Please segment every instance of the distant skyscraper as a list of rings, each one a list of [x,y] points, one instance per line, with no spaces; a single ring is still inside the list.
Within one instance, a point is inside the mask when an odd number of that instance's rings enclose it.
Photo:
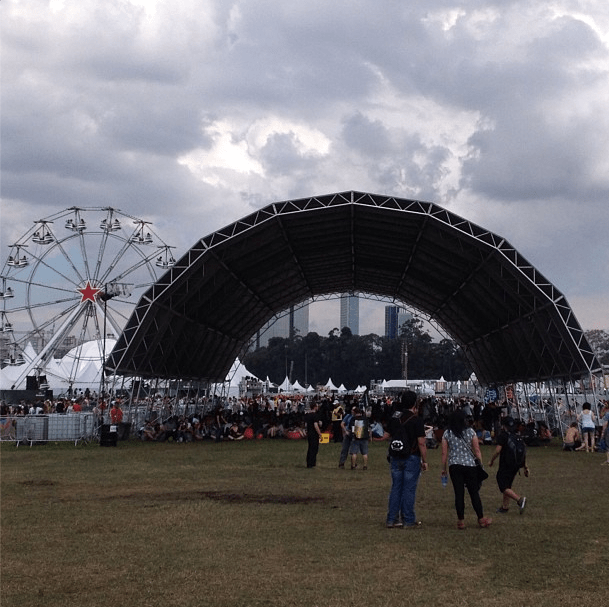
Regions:
[[[283,315],[274,317],[259,330],[257,339],[256,347],[264,347],[272,337],[277,337],[288,338],[292,336],[299,335],[303,337],[309,333],[309,305],[308,303],[300,307],[293,307],[289,310],[284,312]]]
[[[398,306],[385,306],[385,337],[392,339],[399,337],[400,333],[400,328],[404,323],[412,318],[412,314],[406,311],[405,309]]]
[[[340,329],[348,327],[353,335],[359,335],[359,298],[356,296],[342,295],[340,301]]]

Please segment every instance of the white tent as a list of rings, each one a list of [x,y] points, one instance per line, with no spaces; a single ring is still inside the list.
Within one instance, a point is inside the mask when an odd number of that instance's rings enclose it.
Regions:
[[[21,364],[20,366],[7,366],[1,369],[0,370],[0,387],[3,389],[10,389],[17,379],[19,377]]]
[[[89,361],[85,366],[80,368],[78,374],[78,385],[79,387],[84,384],[90,387],[95,386],[99,386],[100,380],[101,379],[100,366],[93,361]]]
[[[359,384],[355,390],[356,393],[361,393],[365,392],[366,389],[365,386],[361,386]]]
[[[292,389],[296,392],[304,392],[305,390],[305,388],[296,380],[292,386]]]
[[[277,385],[273,383],[267,375],[266,380],[262,383],[264,383],[264,387],[263,391],[266,393],[270,392],[271,388],[277,388]]]
[[[288,376],[286,376],[284,380],[280,386],[278,386],[278,391],[288,392],[292,390],[292,386],[289,380]]]
[[[347,392],[347,390],[343,383],[342,382],[338,389],[338,392],[341,394],[343,394]]]
[[[324,387],[325,389],[332,391],[337,391],[338,389],[334,384],[331,379],[330,377]]]
[[[40,371],[40,375],[45,376],[50,389],[60,394],[68,390],[70,386],[84,391],[88,388],[93,391],[98,390],[100,385],[103,353],[109,353],[114,347],[116,340],[107,338],[104,346],[103,340],[95,340],[83,343],[67,352],[62,359],[51,359]],[[27,364],[35,359],[36,353],[29,342],[23,353],[23,357],[26,362],[24,365],[8,366],[1,370],[0,384],[2,388],[9,389],[22,374]]]
[[[212,384],[212,393],[238,397],[239,395],[239,385],[244,377],[253,377],[258,380],[241,362],[238,357],[233,363],[230,370],[227,375],[224,384]]]
[[[315,390],[312,385],[309,385],[306,389],[307,392],[314,392]]]

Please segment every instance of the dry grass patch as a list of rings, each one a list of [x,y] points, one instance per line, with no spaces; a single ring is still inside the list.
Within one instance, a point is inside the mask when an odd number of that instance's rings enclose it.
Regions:
[[[416,531],[386,530],[384,523],[390,481],[383,443],[372,443],[369,470],[338,470],[338,445],[323,445],[316,470],[304,467],[305,441],[253,441],[230,444],[203,443],[195,445],[122,443],[117,447],[51,445],[22,448],[2,444],[2,607],[124,605],[193,607],[202,605],[323,607],[428,605],[547,606],[566,603],[581,606],[609,604],[607,585],[595,584],[594,572],[601,568],[607,545],[599,540],[606,531],[605,512],[609,469],[600,465],[603,455],[562,453],[557,446],[530,450],[531,479],[517,478],[515,488],[530,497],[527,512],[521,517],[515,509],[502,516],[493,514],[501,499],[492,476],[481,491],[487,514],[496,518],[490,529],[477,529],[471,507],[466,507],[467,530],[456,530],[452,490],[440,488],[438,451],[430,453],[431,471],[421,478],[416,511],[425,524]]]

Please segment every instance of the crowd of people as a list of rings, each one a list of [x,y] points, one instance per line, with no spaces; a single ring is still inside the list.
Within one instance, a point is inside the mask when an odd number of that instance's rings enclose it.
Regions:
[[[182,405],[165,398],[159,407],[151,408],[145,422],[135,431],[142,441],[187,443],[208,440],[217,442],[256,439],[296,438],[307,440],[306,468],[316,468],[319,447],[324,435],[341,445],[338,467],[345,468],[348,462],[351,470],[368,468],[369,440],[383,440],[388,442],[387,459],[390,465],[391,487],[389,494],[386,527],[414,529],[421,525],[415,514],[416,493],[420,474],[428,469],[427,454],[429,449],[441,447],[441,476],[444,486],[451,480],[458,530],[465,529],[465,495],[467,491],[479,527],[488,528],[493,519],[485,515],[480,493],[481,481],[489,475],[484,468],[480,445],[487,444],[496,446],[487,465],[490,470],[499,459],[496,482],[503,501],[496,512],[505,516],[513,502],[521,515],[525,510],[527,499],[512,487],[517,475],[523,469],[525,478],[529,476],[526,448],[547,445],[553,437],[546,421],[521,421],[514,416],[514,407],[507,402],[501,405],[492,402],[485,405],[471,398],[451,399],[423,397],[407,390],[398,397],[373,397],[366,392],[337,398],[331,395],[314,396],[309,400],[279,395],[219,402],[212,408],[195,406],[191,413]],[[120,398],[94,400],[83,394],[77,398],[10,406],[2,403],[0,413],[2,423],[16,416],[71,413],[92,411],[100,423],[122,424],[124,415]],[[605,464],[609,464],[609,401],[600,401],[598,419],[589,403],[585,401],[562,437],[564,451],[598,451],[606,452]]]
[[[88,391],[69,397],[14,404],[0,403],[0,417],[5,419],[18,416],[92,412],[99,423],[131,422],[131,432],[143,440],[187,442],[209,440],[241,440],[245,438],[307,438],[306,415],[312,402],[317,404],[320,427],[323,433],[330,434],[334,442],[342,442],[344,430],[343,418],[355,407],[359,407],[367,421],[367,429],[373,441],[389,438],[390,421],[399,397],[349,394],[338,397],[329,393],[311,397],[302,395],[261,395],[254,398],[232,398],[225,400],[201,399],[189,402],[182,398],[150,397],[132,404],[119,397],[102,398]],[[454,398],[427,396],[419,399],[419,416],[424,420],[427,446],[438,447],[452,411],[459,409],[463,411],[481,444],[494,444],[501,430],[501,419],[508,416],[518,420],[520,411],[511,403],[485,403],[473,397]],[[560,398],[556,407],[551,408],[552,414],[560,416],[561,422],[558,426],[549,414],[518,423],[518,432],[529,446],[547,445],[553,436],[562,435],[565,450],[604,450],[605,442],[600,431],[608,402],[601,402],[599,420],[586,402],[578,412],[578,405],[564,406]],[[566,429],[563,435],[560,431],[561,424]]]

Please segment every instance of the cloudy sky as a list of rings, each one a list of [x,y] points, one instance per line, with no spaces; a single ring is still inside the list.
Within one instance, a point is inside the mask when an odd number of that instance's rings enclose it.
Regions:
[[[505,237],[564,293],[584,329],[609,328],[609,6],[606,0],[507,1],[391,0],[182,0],[173,3],[162,0],[2,0],[2,222],[2,253],[37,220],[72,206],[111,206],[153,222],[157,232],[181,254],[198,239],[270,202],[352,189],[432,201]],[[312,314],[311,329],[324,334],[338,323],[338,309],[326,304]],[[383,320],[372,304],[362,304],[361,332],[383,332]]]

